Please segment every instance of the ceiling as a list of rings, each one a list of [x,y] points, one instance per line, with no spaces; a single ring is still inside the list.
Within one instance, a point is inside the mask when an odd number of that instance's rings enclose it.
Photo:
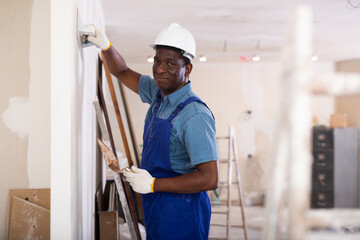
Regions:
[[[112,43],[128,62],[146,62],[147,56],[153,56],[154,52],[148,45],[154,41],[158,33],[172,22],[176,22],[191,31],[195,38],[197,46],[197,56],[205,55],[209,62],[238,62],[249,61],[254,54],[260,56],[262,61],[278,61],[285,36],[285,23],[296,6],[306,3],[312,6],[314,14],[314,52],[318,57],[320,61],[337,61],[360,58],[360,8],[354,8],[345,0],[260,0],[154,0],[102,0],[107,35]],[[360,0],[350,0],[353,5],[360,4]]]

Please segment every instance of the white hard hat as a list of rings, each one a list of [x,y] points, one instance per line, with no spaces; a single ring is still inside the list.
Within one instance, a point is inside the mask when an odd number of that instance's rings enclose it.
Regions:
[[[158,35],[154,43],[150,45],[153,49],[156,49],[156,46],[159,45],[174,47],[184,51],[183,56],[188,58],[190,61],[196,57],[196,53],[195,55],[196,50],[195,41],[193,36],[187,29],[183,28],[178,24],[176,23],[172,23],[169,27],[162,30]]]

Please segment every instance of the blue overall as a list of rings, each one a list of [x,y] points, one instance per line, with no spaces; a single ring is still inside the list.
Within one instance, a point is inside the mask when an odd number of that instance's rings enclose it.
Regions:
[[[159,240],[168,239],[191,240],[208,239],[211,212],[211,208],[209,198],[206,192],[202,192],[189,194],[184,194],[164,192],[156,192],[142,195],[144,215],[147,240]],[[171,131],[173,126],[171,122],[174,117],[188,104],[194,101],[202,103],[206,106],[198,97],[190,97],[184,102],[179,104],[177,107],[167,119],[161,119],[156,117],[156,115],[162,100],[161,95],[159,90],[157,97],[157,103],[151,116],[146,122],[143,138],[143,151],[142,155],[141,168],[147,170],[154,178],[166,178],[179,176],[180,174],[173,171],[171,167],[169,155],[169,142]]]

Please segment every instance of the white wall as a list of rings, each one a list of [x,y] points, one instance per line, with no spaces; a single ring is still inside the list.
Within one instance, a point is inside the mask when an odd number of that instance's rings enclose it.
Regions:
[[[274,119],[277,110],[279,95],[279,81],[281,68],[280,63],[201,63],[195,61],[193,71],[190,76],[192,83],[193,89],[212,110],[216,119],[217,136],[228,136],[229,125],[234,125],[237,139],[243,185],[244,191],[248,193],[253,192],[263,192],[267,186],[268,170],[270,162],[271,148],[273,139]],[[141,102],[138,96],[131,91],[127,91],[129,100],[130,108],[138,141],[141,145],[144,120],[148,105]],[[334,101],[332,97],[322,96],[315,96],[311,110],[319,123],[328,124],[329,115],[334,112]],[[127,63],[130,68],[143,74],[152,74],[152,63]],[[333,71],[333,63],[324,63],[318,62],[314,64],[314,71]],[[220,158],[227,158],[227,145],[219,141],[219,150]],[[249,119],[246,113],[247,109],[253,111]],[[226,169],[221,169],[221,175],[226,177]],[[233,189],[235,199],[237,196],[237,189]],[[116,125],[114,116],[112,125]],[[247,158],[250,153],[253,158]],[[120,139],[120,135],[115,137]],[[122,148],[121,144],[118,148]]]
[[[92,104],[96,97],[96,83],[98,51],[95,47],[84,49],[84,58],[81,60],[76,40],[76,11],[78,7],[81,19],[85,23],[92,23],[102,28],[104,27],[104,23],[100,1],[77,1],[69,0],[63,1],[51,0],[51,7],[51,191],[51,239],[94,239],[94,228],[95,206],[94,201],[96,188],[99,182],[96,174],[98,165],[96,161],[96,119]]]

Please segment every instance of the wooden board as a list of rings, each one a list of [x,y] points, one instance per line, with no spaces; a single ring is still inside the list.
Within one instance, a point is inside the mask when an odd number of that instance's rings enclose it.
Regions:
[[[50,239],[50,210],[15,196],[13,196],[10,225],[9,236],[10,240],[20,239],[24,240],[37,239],[45,240]]]
[[[9,198],[8,219],[8,232],[10,231],[11,213],[12,206],[13,196],[16,196],[24,200],[26,200],[37,205],[45,208],[49,210],[50,210],[50,189],[48,188],[44,188],[42,189],[10,189],[9,194]]]
[[[100,240],[117,240],[118,238],[118,212],[116,211],[101,211],[99,212],[100,230]]]

